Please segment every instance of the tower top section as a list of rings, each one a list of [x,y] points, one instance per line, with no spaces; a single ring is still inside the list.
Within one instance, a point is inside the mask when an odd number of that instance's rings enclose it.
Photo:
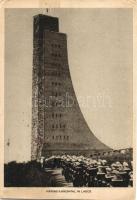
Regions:
[[[43,30],[47,30],[57,32],[59,32],[59,21],[57,17],[52,17],[47,15],[39,14],[37,15],[35,15],[34,18],[34,23],[39,25],[40,29]]]

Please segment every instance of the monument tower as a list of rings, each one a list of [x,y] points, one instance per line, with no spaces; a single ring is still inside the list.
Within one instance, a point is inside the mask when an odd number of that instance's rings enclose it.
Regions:
[[[79,106],[72,83],[69,68],[68,62],[67,45],[67,38],[66,34],[59,32],[59,25],[58,18],[44,15],[40,15],[34,16],[33,55],[33,73],[32,96],[32,133],[31,156],[32,160],[41,158],[39,156],[48,156],[58,154],[88,154],[95,151],[101,150],[105,150],[109,149],[108,147],[98,140],[89,128],[84,118]]]

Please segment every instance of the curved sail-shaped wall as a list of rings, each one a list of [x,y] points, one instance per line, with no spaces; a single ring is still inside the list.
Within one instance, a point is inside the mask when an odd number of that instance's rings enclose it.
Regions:
[[[108,147],[98,140],[89,128],[84,118],[79,106],[73,87],[72,83],[68,64],[67,43],[67,37],[65,33],[59,33],[58,18],[48,16],[44,15],[38,15],[34,17],[34,35],[33,64],[33,79],[32,92],[33,90],[32,99],[32,138],[31,155],[32,159],[39,159],[40,156],[49,156],[49,155],[66,153],[71,154],[86,154],[93,151],[104,150],[110,149]]]

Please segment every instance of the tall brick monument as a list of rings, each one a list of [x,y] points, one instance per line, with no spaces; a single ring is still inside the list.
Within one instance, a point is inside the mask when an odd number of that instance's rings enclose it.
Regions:
[[[84,118],[79,106],[73,87],[68,64],[67,43],[67,38],[66,34],[59,32],[59,25],[58,18],[44,15],[40,15],[34,16],[34,24],[33,57],[33,73],[32,96],[32,133],[31,156],[32,160],[38,159],[42,156],[48,156],[58,154],[80,154],[84,155],[89,154],[93,152],[110,149],[108,147],[99,141],[91,131],[88,126]]]

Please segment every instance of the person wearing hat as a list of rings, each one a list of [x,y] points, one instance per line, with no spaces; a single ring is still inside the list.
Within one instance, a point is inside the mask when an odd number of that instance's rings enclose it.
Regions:
[[[87,168],[88,172],[87,170],[88,174],[88,178],[87,183],[88,187],[95,187],[97,184],[97,179],[96,178],[98,169],[96,168],[98,167],[95,167],[91,165],[92,166],[90,166]]]
[[[112,173],[112,169],[110,167],[106,167],[106,171],[105,178],[107,183],[107,187],[110,187],[111,180],[115,177],[114,176]]]
[[[42,157],[40,159],[41,168],[45,167],[44,166],[44,159],[46,158]]]
[[[129,174],[130,178],[129,179],[129,184],[132,188],[133,184],[133,172],[132,170]]]
[[[76,169],[75,174],[74,172],[73,182],[73,186],[76,187],[81,187],[82,185],[81,175],[79,169]]]
[[[114,187],[123,187],[124,182],[125,181],[121,178],[122,177],[117,174],[115,174],[110,183],[111,186]]]
[[[106,178],[105,177],[105,173],[100,171],[98,171],[97,174],[98,183],[98,187],[106,187],[107,185]]]

